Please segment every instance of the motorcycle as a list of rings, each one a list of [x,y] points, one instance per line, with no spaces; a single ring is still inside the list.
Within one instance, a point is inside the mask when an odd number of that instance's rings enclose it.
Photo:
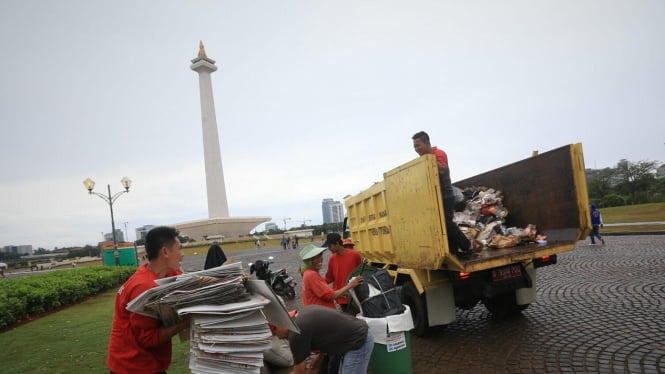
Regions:
[[[270,256],[267,260],[258,260],[254,263],[249,263],[250,269],[250,274],[256,273],[257,278],[265,281],[272,289],[276,294],[287,299],[291,300],[295,298],[295,289],[296,283],[293,277],[287,274],[286,268],[283,268],[277,271],[272,271],[269,267],[273,262],[274,257]]]

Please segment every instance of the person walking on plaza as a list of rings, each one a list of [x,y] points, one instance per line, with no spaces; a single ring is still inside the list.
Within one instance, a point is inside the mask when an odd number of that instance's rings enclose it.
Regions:
[[[173,326],[165,327],[160,320],[127,311],[126,307],[128,303],[145,291],[157,286],[156,280],[170,276],[182,274],[181,263],[184,256],[178,236],[178,231],[171,227],[159,226],[149,231],[145,239],[145,248],[148,258],[148,262],[140,266],[137,270],[120,288],[116,296],[114,314],[108,349],[107,366],[112,374],[148,373],[165,373],[170,366],[172,350],[171,338],[183,330],[189,327],[189,321],[185,320]]]
[[[431,146],[429,135],[425,131],[420,131],[412,136],[414,150],[421,156],[428,154],[434,154],[437,160],[441,192],[444,206],[444,212],[448,242],[449,248],[451,252],[459,256],[466,256],[470,255],[471,242],[462,232],[453,220],[454,216],[454,212],[455,198],[451,182],[450,171],[447,155],[443,150],[439,149],[435,146]]]
[[[317,305],[311,305],[303,308],[296,316],[295,321],[301,333],[289,332],[289,341],[295,364],[292,373],[299,374],[306,374],[306,359],[312,351],[319,351],[324,354],[338,356],[343,356],[339,374],[366,374],[374,345],[374,339],[365,321],[332,309]]]
[[[328,261],[328,265],[325,277],[325,282],[333,284],[333,289],[340,289],[344,287],[348,278],[352,271],[362,264],[361,256],[353,248],[353,242],[349,239],[342,239],[339,233],[329,233],[323,246],[328,248],[332,253]],[[349,309],[350,299],[347,292],[335,300],[343,312],[347,312]]]
[[[605,241],[600,234],[599,229],[604,226],[601,213],[598,209],[596,205],[592,203],[590,206],[591,208],[591,219],[592,229],[590,233],[591,245],[595,245],[595,238],[599,239],[602,244],[605,244]]]
[[[302,274],[302,298],[303,306],[314,305],[319,305],[335,309],[334,301],[338,298],[346,294],[348,290],[353,288],[362,283],[362,277],[356,277],[347,284],[338,289],[334,289],[329,287],[326,281],[319,272],[321,270],[323,262],[323,253],[327,248],[317,247],[311,244],[304,247],[300,252],[300,256],[304,263]]]

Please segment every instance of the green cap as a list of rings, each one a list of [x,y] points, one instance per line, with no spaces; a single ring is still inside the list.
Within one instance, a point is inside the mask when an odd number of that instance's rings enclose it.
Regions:
[[[304,247],[300,252],[300,256],[302,260],[305,260],[310,259],[317,256],[327,249],[328,248],[317,247],[313,244],[309,244]]]

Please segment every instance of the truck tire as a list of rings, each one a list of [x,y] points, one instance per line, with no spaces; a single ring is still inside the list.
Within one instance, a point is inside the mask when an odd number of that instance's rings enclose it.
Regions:
[[[519,313],[527,308],[529,304],[520,305],[516,305],[515,292],[496,295],[491,298],[483,298],[482,301],[487,310],[495,317],[502,319]]]
[[[428,322],[425,294],[420,295],[412,281],[402,284],[401,299],[403,304],[409,305],[411,311],[414,327],[411,331],[415,336],[424,336],[429,327]]]

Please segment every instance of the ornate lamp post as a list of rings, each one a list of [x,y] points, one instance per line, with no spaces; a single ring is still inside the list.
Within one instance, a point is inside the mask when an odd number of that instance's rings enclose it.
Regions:
[[[117,193],[113,195],[111,194],[110,185],[107,185],[108,191],[108,195],[96,192],[93,192],[95,182],[89,178],[87,178],[83,181],[84,187],[88,190],[89,194],[98,196],[108,204],[110,208],[112,228],[112,232],[114,249],[114,253],[115,257],[116,265],[119,265],[119,255],[117,245],[115,226],[113,210],[113,204],[118,198],[118,197],[124,193],[128,193],[131,185],[131,181],[128,177],[121,178],[121,182],[125,190]]]

